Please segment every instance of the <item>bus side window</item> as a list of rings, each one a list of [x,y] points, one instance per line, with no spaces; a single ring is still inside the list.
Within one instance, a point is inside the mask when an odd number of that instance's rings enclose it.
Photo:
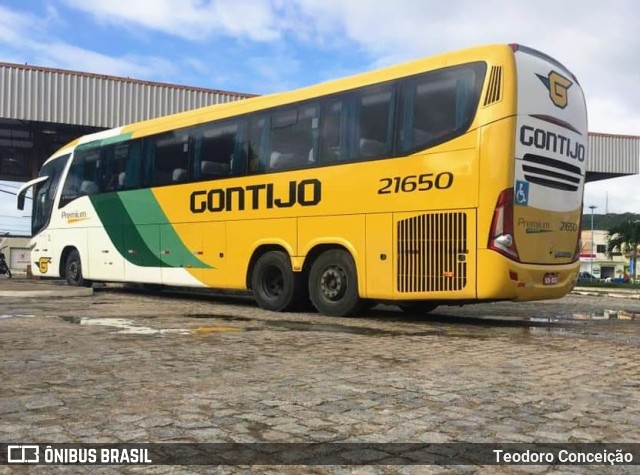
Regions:
[[[450,135],[455,129],[455,79],[449,74],[440,74],[439,76],[427,81],[417,83],[414,90],[413,113],[413,128],[412,147],[416,147],[433,142],[439,142],[440,138]]]
[[[208,124],[201,129],[197,135],[194,162],[192,169],[194,180],[223,178],[228,176],[244,174],[245,160],[241,126],[239,122],[235,121],[226,123]]]
[[[64,206],[71,201],[79,197],[96,193],[100,191],[101,169],[101,148],[95,148],[90,150],[76,152],[76,153],[68,173],[62,193],[60,206]]]
[[[472,122],[478,102],[486,67],[483,63],[474,63],[426,73],[403,81],[401,86],[402,104],[400,117],[402,126],[399,131],[399,149],[403,152],[417,151],[449,140],[465,132]]]
[[[147,142],[147,163],[146,170],[150,175],[145,182],[151,185],[161,185],[184,182],[188,181],[188,173],[190,146],[189,135],[183,130],[150,138]]]
[[[267,168],[267,151],[269,147],[270,132],[270,118],[265,115],[260,117],[251,117],[249,126],[248,149],[248,162],[249,174],[255,174],[264,172]]]
[[[139,187],[140,165],[140,141],[131,141],[116,144],[106,147],[103,152],[103,159],[105,162],[101,190],[108,192],[135,188]]]
[[[142,187],[141,178],[142,140],[135,140],[128,143],[127,152],[124,169],[118,176],[118,181],[123,189],[136,189]]]
[[[297,169],[308,167],[316,161],[316,155],[319,125],[319,109],[317,105],[310,104],[294,108],[274,112],[272,119],[272,125],[270,141],[270,151],[268,165],[269,170]]]
[[[393,85],[381,85],[367,88],[360,92],[355,113],[356,133],[356,138],[354,150],[352,150],[353,158],[377,158],[391,155],[393,147],[394,99]]]
[[[342,99],[329,98],[323,106],[323,113],[322,128],[320,148],[320,161],[323,163],[331,163],[344,161],[347,156],[346,138],[347,136],[345,124],[347,123],[346,110]]]

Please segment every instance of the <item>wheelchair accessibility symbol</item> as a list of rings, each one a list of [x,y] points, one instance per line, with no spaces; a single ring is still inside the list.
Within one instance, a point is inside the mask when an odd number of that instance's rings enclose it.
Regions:
[[[515,201],[517,205],[526,206],[528,205],[529,183],[525,181],[516,180],[516,184],[515,197]]]

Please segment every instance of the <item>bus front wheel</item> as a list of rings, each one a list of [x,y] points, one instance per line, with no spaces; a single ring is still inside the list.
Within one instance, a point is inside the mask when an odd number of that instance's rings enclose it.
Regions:
[[[340,249],[334,249],[323,252],[313,263],[309,275],[309,292],[312,303],[320,313],[332,316],[349,316],[363,309],[363,301],[359,298],[356,266],[352,257],[347,251]]]
[[[74,249],[69,254],[67,258],[66,263],[65,270],[66,280],[69,285],[76,286],[84,286],[86,287],[91,286],[91,282],[83,278],[82,267],[80,256],[78,251]]]
[[[290,260],[287,254],[281,251],[269,251],[258,258],[252,273],[252,289],[254,297],[260,307],[266,310],[277,311],[288,311],[294,309],[300,296],[300,276],[293,273]]]

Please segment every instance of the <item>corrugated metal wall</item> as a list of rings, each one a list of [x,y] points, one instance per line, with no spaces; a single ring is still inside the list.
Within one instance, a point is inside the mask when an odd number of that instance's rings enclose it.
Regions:
[[[640,172],[640,137],[634,136],[617,135],[594,133],[589,133],[589,156],[586,169],[590,172],[626,174],[636,174]]]
[[[0,117],[4,118],[101,127],[112,127],[200,107],[243,99],[251,95],[230,92],[193,88],[68,71],[0,63]]]

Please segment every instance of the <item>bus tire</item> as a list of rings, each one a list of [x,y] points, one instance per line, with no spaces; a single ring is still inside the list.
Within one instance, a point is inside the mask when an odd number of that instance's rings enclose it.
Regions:
[[[312,303],[321,314],[332,316],[349,316],[363,310],[363,303],[358,294],[358,283],[355,263],[350,253],[341,249],[331,249],[321,254],[312,264],[309,275],[309,293]]]
[[[437,308],[438,304],[428,301],[411,301],[398,304],[398,307],[405,313],[415,315],[421,315],[429,313]]]
[[[288,255],[282,251],[269,251],[259,257],[255,264],[251,277],[252,289],[255,300],[262,309],[281,312],[293,310],[301,297],[300,292],[300,276],[294,273]]]
[[[65,266],[65,276],[68,284],[74,286],[87,287],[91,286],[91,282],[84,279],[82,272],[82,266],[79,252],[74,248],[68,255]]]

